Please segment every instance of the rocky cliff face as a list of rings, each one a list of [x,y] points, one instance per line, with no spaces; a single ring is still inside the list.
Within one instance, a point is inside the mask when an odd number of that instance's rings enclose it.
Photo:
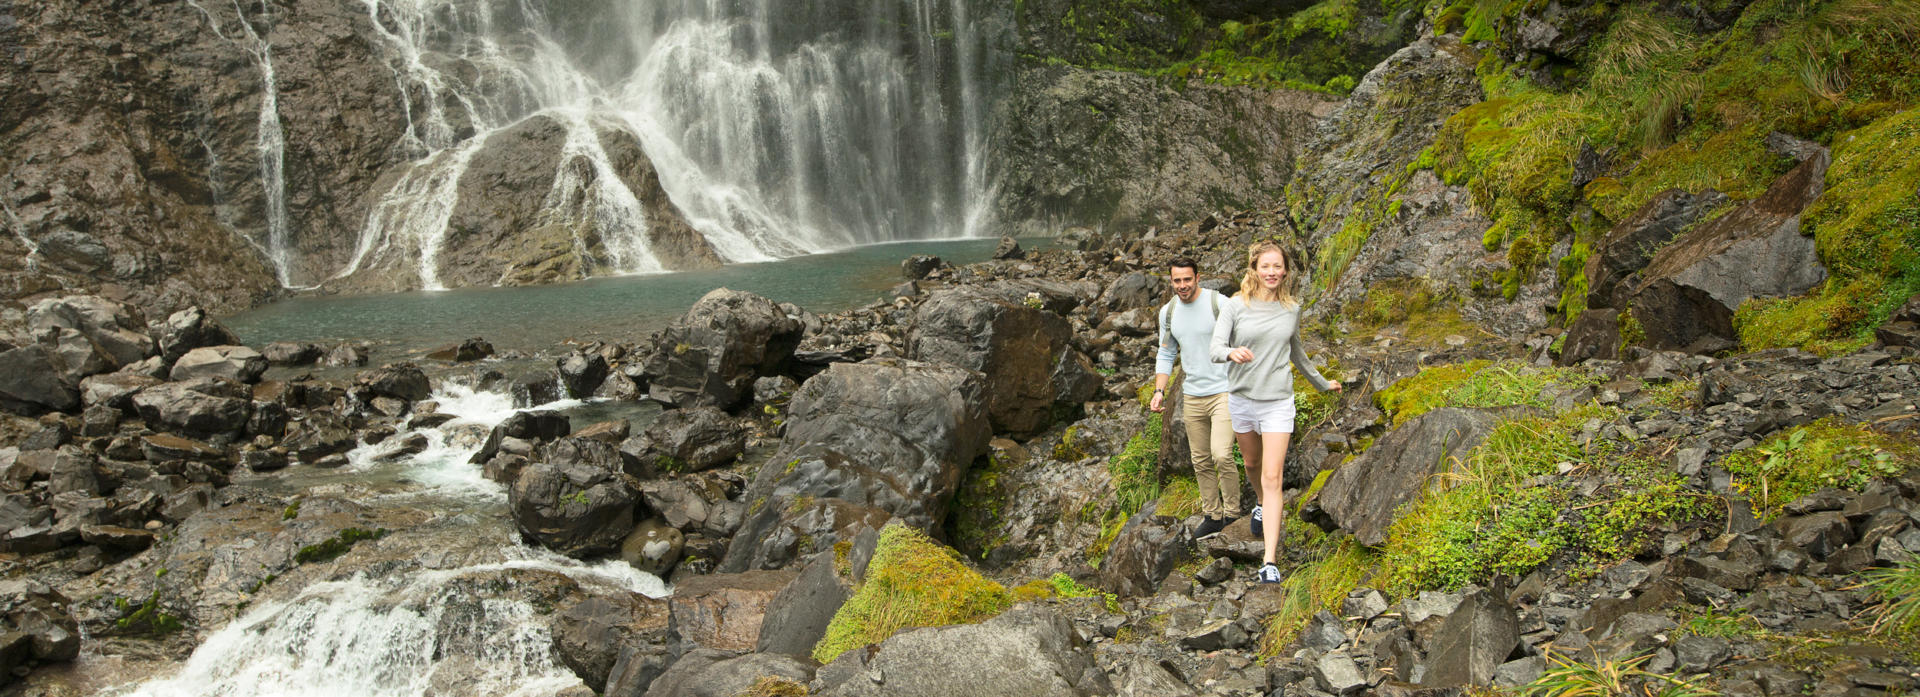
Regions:
[[[1004,220],[1036,232],[1050,232],[1062,224],[1094,224],[1121,231],[1165,226],[1214,211],[1274,203],[1290,177],[1298,144],[1306,140],[1316,118],[1332,110],[1336,100],[1316,93],[1193,84],[1181,89],[1136,73],[1091,70],[1067,66],[1038,66],[1023,72],[1003,110],[998,207]]]

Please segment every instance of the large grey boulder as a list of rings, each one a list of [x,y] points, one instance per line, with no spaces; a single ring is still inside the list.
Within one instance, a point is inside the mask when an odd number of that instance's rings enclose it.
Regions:
[[[1568,329],[1560,356],[1555,360],[1556,365],[1565,366],[1576,365],[1591,359],[1618,360],[1621,337],[1618,312],[1604,307],[1584,310]]]
[[[355,384],[366,388],[373,396],[384,396],[411,402],[427,399],[431,394],[431,381],[416,364],[409,362],[400,362],[361,372],[355,376]]]
[[[676,407],[712,406],[730,410],[751,399],[754,379],[785,372],[804,331],[803,323],[789,316],[772,300],[750,293],[720,288],[708,293],[656,337],[642,366],[651,398]]]
[[[1080,642],[1067,618],[1039,605],[1021,605],[983,623],[919,629],[902,632],[880,643],[870,656],[861,651],[848,651],[833,663],[864,660],[864,670],[836,684],[825,686],[817,693],[828,697],[996,697],[1006,695],[1037,697],[1074,697],[1113,694],[1113,689],[1094,662],[1091,650]]]
[[[703,648],[688,653],[652,682],[645,692],[646,697],[734,697],[749,693],[755,684],[765,678],[773,678],[797,685],[806,685],[813,677],[813,664],[804,659],[786,655],[757,653],[743,655]]]
[[[81,634],[77,624],[69,612],[67,598],[39,582],[25,579],[12,579],[0,583],[0,686],[14,679],[14,671],[30,661],[42,663],[70,661],[77,656],[81,647]]]
[[[1351,532],[1360,543],[1375,547],[1385,542],[1387,531],[1402,506],[1412,502],[1425,490],[1433,476],[1449,471],[1451,458],[1463,456],[1482,441],[1499,423],[1525,410],[1444,408],[1425,413],[1393,430],[1358,457],[1334,470],[1319,495],[1319,504],[1341,528]]]
[[[1720,217],[1695,227],[1656,253],[1641,274],[1642,280],[1631,294],[1631,310],[1645,331],[1647,345],[1652,348],[1701,352],[1731,347],[1739,340],[1732,324],[1733,312],[1750,298],[1798,296],[1826,279],[1827,274],[1817,257],[1814,241],[1800,230],[1800,215],[1824,190],[1824,176],[1831,157],[1823,149],[1775,181],[1763,194]]]
[[[164,364],[170,365],[193,349],[211,346],[229,346],[242,344],[237,336],[220,323],[210,317],[204,309],[196,306],[174,313],[153,332]]]
[[[1465,597],[1428,642],[1427,670],[1420,683],[1427,686],[1448,687],[1489,686],[1498,669],[1520,643],[1519,622],[1515,609],[1504,599],[1487,589],[1479,589]]]
[[[623,444],[622,449],[636,457],[644,471],[686,472],[706,470],[731,463],[745,450],[748,428],[746,424],[713,407],[670,410],[662,414],[638,436]]]
[[[821,553],[815,555],[796,577],[766,603],[759,634],[754,650],[763,653],[779,653],[797,656],[808,656],[824,635],[828,624],[853,591],[851,584],[836,571],[836,554]]]
[[[1143,272],[1136,271],[1121,275],[1108,285],[1102,296],[1102,301],[1108,311],[1119,311],[1137,308],[1156,307],[1170,298],[1170,284],[1166,281]]]
[[[570,557],[587,558],[614,552],[635,525],[636,514],[641,505],[638,491],[623,472],[585,463],[560,464],[537,462],[525,466],[509,491],[509,507],[517,527],[528,540]]]
[[[674,637],[706,648],[732,651],[752,651],[759,641],[769,605],[799,574],[795,571],[779,570],[699,575],[677,582],[669,606]]]
[[[661,654],[666,653],[668,616],[666,602],[633,593],[603,593],[573,597],[556,609],[549,623],[555,655],[589,686],[607,685],[623,653],[631,655],[637,651],[651,648]]]
[[[1156,514],[1158,501],[1145,507],[1127,521],[1111,543],[1107,556],[1100,566],[1098,585],[1123,596],[1150,596],[1155,594],[1170,572],[1189,555],[1191,546],[1186,527],[1179,519]]]
[[[147,388],[132,396],[132,403],[150,428],[200,436],[244,431],[252,412],[251,389],[238,382],[217,378],[202,378],[183,382],[170,382]]]
[[[137,309],[95,296],[78,295],[43,300],[28,308],[26,315],[29,330],[37,335],[56,328],[75,330],[99,346],[118,366],[134,363],[156,354],[157,348],[153,339],[146,332],[146,322]]]
[[[909,337],[909,355],[916,360],[952,365],[981,372],[986,377],[986,405],[995,430],[1021,436],[1036,434],[1052,424],[1054,405],[1064,397],[1088,397],[1061,383],[1073,383],[1080,372],[1059,366],[1063,360],[1078,364],[1085,359],[1071,357],[1078,352],[1069,345],[1071,330],[1066,319],[1057,314],[970,289],[936,291],[917,311]]]
[[[1588,289],[1587,305],[1599,308],[1620,308],[1625,299],[1618,291],[1629,286],[1631,276],[1647,265],[1656,251],[1704,216],[1727,202],[1726,195],[1710,190],[1698,195],[1675,188],[1657,195],[1626,219],[1613,226],[1595,247],[1584,268]]]
[[[73,411],[81,405],[79,391],[74,382],[68,378],[64,359],[44,346],[31,345],[0,352],[0,410],[26,415],[37,415],[46,411]]]
[[[182,381],[204,378],[221,378],[246,383],[256,383],[269,366],[269,362],[262,354],[247,346],[217,346],[196,348],[183,355],[174,363],[169,375],[171,380]]]
[[[751,507],[720,568],[725,572],[779,567],[806,553],[823,549],[868,527],[877,528],[893,517],[926,531],[944,519],[951,498],[968,466],[985,451],[989,435],[983,380],[971,370],[901,361],[879,361],[856,364],[834,364],[802,385],[791,400],[785,440],[763,466],[743,497]]]

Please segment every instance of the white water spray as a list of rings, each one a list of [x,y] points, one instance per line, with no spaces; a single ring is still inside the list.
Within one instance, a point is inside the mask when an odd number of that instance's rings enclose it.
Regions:
[[[364,0],[403,100],[408,131],[396,145],[422,157],[372,209],[342,277],[390,261],[419,259],[421,286],[438,287],[437,253],[466,168],[489,135],[537,114],[550,117],[567,128],[566,143],[542,217],[592,235],[597,247],[577,238],[600,274],[661,271],[648,241],[646,216],[599,144],[597,130],[613,126],[637,137],[671,199],[721,256],[730,261],[752,261],[885,241],[978,236],[988,227],[991,190],[983,161],[990,87],[982,83],[984,41],[968,18],[966,0],[691,0],[485,3],[468,0]],[[593,173],[591,183],[576,174],[576,167]]]

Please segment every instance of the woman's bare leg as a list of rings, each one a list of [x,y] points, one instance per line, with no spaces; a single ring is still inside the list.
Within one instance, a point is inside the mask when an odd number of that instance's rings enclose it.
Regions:
[[[1235,432],[1234,436],[1242,458],[1247,477],[1247,482],[1253,486],[1255,491],[1255,505],[1261,505],[1262,500],[1259,475],[1262,450],[1261,445],[1261,436],[1258,432],[1240,433]]]
[[[1262,442],[1258,450],[1261,456],[1259,477],[1260,503],[1263,509],[1264,563],[1275,563],[1277,547],[1282,533],[1284,512],[1282,494],[1284,463],[1291,437],[1291,433],[1259,433],[1259,438]]]

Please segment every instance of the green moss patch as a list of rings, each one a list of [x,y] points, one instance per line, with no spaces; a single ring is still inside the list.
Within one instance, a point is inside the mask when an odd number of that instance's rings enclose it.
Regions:
[[[1440,407],[1493,407],[1527,405],[1544,408],[1550,406],[1554,393],[1570,388],[1596,384],[1603,378],[1577,368],[1542,368],[1514,361],[1493,362],[1481,360],[1464,363],[1432,366],[1413,376],[1401,380],[1374,394],[1375,403],[1389,416],[1396,427],[1415,417]]]
[[[883,641],[901,629],[977,622],[994,616],[1008,608],[1012,597],[1007,589],[966,566],[955,552],[930,540],[925,534],[906,526],[894,525],[883,529],[865,580],[837,612],[811,655],[822,664],[830,662],[846,650]]]
[[[1750,498],[1757,515],[1766,520],[1777,516],[1786,504],[1826,486],[1859,490],[1876,477],[1896,476],[1920,463],[1920,448],[1914,443],[1836,419],[1827,419],[1780,433],[1756,447],[1730,454],[1719,463],[1733,476],[1733,486]]]
[[[332,538],[317,544],[304,547],[295,552],[294,560],[297,564],[322,563],[335,559],[351,550],[358,542],[366,540],[377,540],[391,532],[383,527],[372,531],[359,528],[345,528]]]

